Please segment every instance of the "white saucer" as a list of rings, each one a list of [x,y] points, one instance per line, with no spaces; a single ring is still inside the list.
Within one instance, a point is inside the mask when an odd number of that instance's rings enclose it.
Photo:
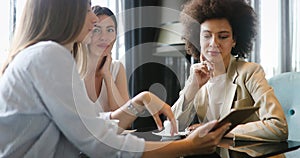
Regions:
[[[162,132],[151,132],[155,135],[167,137],[181,136],[186,136],[187,134],[187,132],[179,132],[175,134],[172,136],[171,135],[170,133],[166,133],[165,131],[160,131]]]
[[[175,133],[172,137],[170,133],[166,133],[164,130],[159,132],[155,133],[157,132],[151,132],[155,135],[163,137],[161,139],[161,141],[166,141],[175,140],[182,139],[182,136],[186,136],[188,134],[185,132],[178,132],[176,135]]]

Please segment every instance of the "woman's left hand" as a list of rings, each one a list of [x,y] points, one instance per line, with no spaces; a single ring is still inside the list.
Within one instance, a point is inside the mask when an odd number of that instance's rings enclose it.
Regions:
[[[101,55],[99,59],[98,65],[97,67],[99,71],[97,71],[101,74],[100,75],[105,77],[105,75],[110,74],[110,67],[112,60],[111,53],[111,49],[110,47],[112,46],[108,46],[105,50]]]

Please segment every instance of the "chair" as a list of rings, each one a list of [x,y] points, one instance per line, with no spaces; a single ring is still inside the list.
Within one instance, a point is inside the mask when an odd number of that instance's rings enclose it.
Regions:
[[[273,87],[275,94],[282,106],[287,120],[289,133],[288,139],[291,140],[300,141],[300,134],[298,133],[300,130],[300,120],[299,122],[300,116],[300,72],[287,72],[275,76],[271,78],[268,80],[269,84]],[[294,156],[299,157],[296,155],[300,154],[300,149],[298,149],[298,151],[291,153],[286,153],[286,155],[288,155],[292,157]]]

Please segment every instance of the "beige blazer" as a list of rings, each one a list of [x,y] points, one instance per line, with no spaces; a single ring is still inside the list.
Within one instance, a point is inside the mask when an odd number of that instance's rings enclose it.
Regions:
[[[222,117],[229,113],[231,108],[236,108],[254,106],[260,106],[259,110],[245,121],[244,124],[238,126],[234,129],[231,132],[237,140],[246,140],[269,141],[279,141],[286,140],[288,136],[288,129],[286,119],[282,108],[279,102],[275,96],[274,91],[265,78],[265,74],[262,67],[258,64],[249,62],[232,57],[227,71],[224,107],[222,107],[221,116]],[[200,122],[205,118],[208,107],[208,94],[205,86],[201,87],[194,97],[194,100],[184,106],[184,96],[187,85],[191,82],[191,78],[193,71],[191,70],[189,79],[188,79],[184,88],[180,93],[179,99],[176,102],[171,108],[179,122],[179,129],[182,130],[190,125],[196,113]]]

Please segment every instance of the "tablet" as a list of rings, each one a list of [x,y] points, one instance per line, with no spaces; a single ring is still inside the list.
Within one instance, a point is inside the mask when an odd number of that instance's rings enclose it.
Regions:
[[[211,131],[213,131],[217,129],[223,125],[230,122],[231,124],[230,128],[226,131],[224,135],[225,135],[231,131],[234,128],[245,120],[250,116],[256,111],[260,108],[258,107],[248,107],[244,108],[232,109],[231,112],[221,119],[218,122],[212,129]]]

